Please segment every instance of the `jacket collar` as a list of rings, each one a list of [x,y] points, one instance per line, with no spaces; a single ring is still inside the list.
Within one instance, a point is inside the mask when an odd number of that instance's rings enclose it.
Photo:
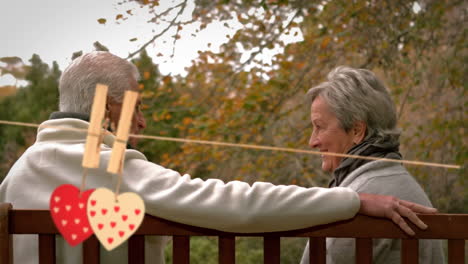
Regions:
[[[78,119],[89,122],[89,120],[90,118],[88,114],[77,113],[73,112],[54,112],[50,115],[49,119],[53,119],[70,118]]]
[[[54,112],[50,115],[49,120],[54,120],[68,118],[77,119],[88,122],[89,123],[90,116],[87,114],[72,112]],[[127,142],[127,149],[133,149],[133,147],[129,144]],[[109,132],[113,133],[112,128],[111,130],[110,125],[107,129]]]

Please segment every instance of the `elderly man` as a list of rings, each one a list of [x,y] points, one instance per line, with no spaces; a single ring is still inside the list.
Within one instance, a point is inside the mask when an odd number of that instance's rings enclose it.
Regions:
[[[401,159],[401,155],[398,150],[400,131],[396,128],[397,118],[394,104],[384,84],[370,71],[363,69],[355,69],[348,67],[338,67],[329,73],[328,80],[309,90],[308,94],[311,99],[311,120],[313,127],[313,132],[310,139],[310,146],[324,152],[342,153],[380,158]],[[359,193],[370,193],[393,196],[427,206],[432,206],[424,191],[415,180],[400,163],[393,163],[380,160],[374,161],[363,159],[342,158],[335,156],[322,156],[322,170],[333,173],[333,179],[329,187],[348,187]],[[327,243],[327,263],[340,264],[354,263],[354,239],[346,239],[328,238]],[[379,239],[373,241],[373,263],[392,264],[400,263],[400,240]],[[429,263],[438,264],[444,262],[440,241],[422,240],[419,244],[419,263]],[[302,260],[302,264],[309,263],[308,244]]]
[[[388,196],[379,196],[357,193],[348,188],[325,189],[321,188],[304,188],[296,186],[276,186],[269,183],[258,182],[251,185],[237,181],[225,183],[219,180],[212,179],[204,181],[200,179],[191,179],[189,175],[181,175],[177,172],[147,161],[143,154],[133,149],[127,149],[125,155],[124,169],[121,192],[130,191],[138,193],[144,200],[147,213],[181,223],[232,232],[267,232],[303,228],[350,218],[359,212],[365,214],[399,220],[403,215],[422,228],[426,227],[413,212],[434,213],[435,209],[420,206]],[[86,132],[60,130],[44,126],[56,126],[86,129],[95,87],[97,83],[103,83],[109,86],[108,102],[106,108],[111,121],[118,122],[124,90],[137,90],[138,71],[134,65],[116,56],[106,52],[93,52],[79,57],[64,71],[60,80],[60,112],[52,114],[50,120],[44,122],[38,130],[37,140],[14,165],[0,187],[0,201],[12,203],[15,208],[47,209],[52,191],[61,184],[80,185],[82,170],[81,164],[86,137]],[[105,187],[113,189],[115,185],[114,178],[105,171],[115,137],[109,134],[104,137],[101,147],[101,168],[91,169],[87,178],[87,188]],[[37,240],[29,236],[14,236],[14,256],[17,263],[37,263]],[[81,263],[81,245],[72,248],[61,239],[57,244],[58,263]],[[145,244],[152,249],[146,251],[146,262],[164,263],[163,249],[166,241],[161,237],[148,237]],[[101,252],[101,260],[105,263],[119,263],[126,259],[126,244],[109,252],[105,251]],[[137,133],[147,125],[137,106],[132,122],[131,133]],[[412,232],[403,220],[400,225],[405,231]]]

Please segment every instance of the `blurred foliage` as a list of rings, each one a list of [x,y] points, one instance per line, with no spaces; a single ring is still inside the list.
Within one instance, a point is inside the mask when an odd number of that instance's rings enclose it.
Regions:
[[[191,21],[183,21],[177,17],[187,5],[187,0],[176,1],[164,12],[154,12],[155,17],[148,22],[157,24],[169,21],[168,27],[176,28],[174,38],[177,42],[179,29],[189,23],[199,23],[199,30],[216,21],[238,21],[243,25],[218,52],[199,52],[199,56],[187,70],[187,76],[162,76],[154,62],[144,48],[162,34],[158,33],[146,44],[130,56],[139,69],[142,77],[140,83],[148,126],[144,133],[164,136],[278,146],[305,149],[311,132],[309,121],[309,102],[304,101],[304,95],[309,88],[323,81],[329,71],[340,64],[371,69],[388,85],[397,106],[400,126],[402,130],[401,149],[405,159],[437,162],[463,165],[462,170],[407,166],[423,187],[440,212],[468,213],[468,175],[465,163],[468,156],[466,129],[468,121],[466,109],[467,73],[467,1],[430,0],[420,1],[383,1],[229,0],[217,1],[197,0]],[[151,161],[202,178],[215,177],[223,180],[268,181],[279,184],[297,184],[303,186],[325,186],[330,176],[321,171],[320,157],[303,155],[158,141],[142,140],[139,147]],[[57,80],[60,73],[55,65],[50,69],[34,55],[29,66],[12,59],[8,65],[15,65],[18,79],[27,71],[28,86],[19,88],[16,94],[0,99],[0,119],[37,123],[46,119],[49,113],[57,108]],[[34,140],[34,130],[1,125],[0,136],[1,167],[0,176],[5,175],[9,167]],[[216,240],[209,238],[195,238],[191,243],[195,257],[194,263],[210,263],[203,257],[216,255]],[[261,243],[254,239],[237,241],[237,249],[248,249],[249,254],[237,256],[239,263],[258,263],[262,258]],[[294,241],[284,250],[291,251],[282,257],[282,263],[296,263],[302,252],[303,241]],[[285,44],[282,37],[301,34],[303,40],[297,43]],[[273,49],[285,49],[269,61],[262,55]],[[142,6],[157,9],[160,1],[138,1]],[[116,20],[123,18],[117,14]]]
[[[197,264],[218,264],[218,237],[195,237],[190,238],[190,263]],[[263,238],[251,237],[237,237],[235,246],[236,250],[235,257],[237,263],[263,263]],[[307,241],[307,238],[281,238],[281,248],[280,263],[287,264],[294,264],[299,263],[303,253],[303,249]],[[166,263],[172,263],[172,243],[170,243],[165,251],[166,259]]]
[[[18,121],[22,122],[39,123],[48,119],[50,113],[58,110],[58,80],[61,73],[55,62],[50,69],[47,64],[43,63],[38,55],[33,55],[29,61],[31,65],[25,65],[20,62],[15,62],[19,72],[24,72],[23,76],[16,76],[17,79],[28,81],[28,85],[17,89],[17,91],[9,96],[4,97],[0,97],[0,120]],[[12,126],[0,125],[0,181],[5,176],[9,169],[19,157],[35,140],[36,131],[32,129],[16,126]]]
[[[226,21],[225,27],[234,19],[243,25],[218,52],[199,52],[199,56],[188,70],[187,76],[163,77],[157,89],[178,92],[171,103],[185,109],[184,118],[171,120],[160,118],[174,116],[166,108],[152,109],[153,120],[173,127],[178,137],[301,148],[306,148],[310,132],[308,103],[302,97],[310,87],[323,81],[329,71],[341,64],[373,70],[388,85],[397,106],[400,126],[402,130],[401,151],[406,159],[429,161],[463,165],[463,170],[453,170],[412,166],[407,167],[426,190],[434,204],[443,212],[468,212],[468,187],[465,161],[468,155],[465,131],[467,120],[466,106],[467,62],[466,36],[467,30],[467,1],[356,1],[248,0],[214,1],[197,0],[191,20],[185,21],[177,16],[189,1],[174,1],[168,12],[154,12],[155,16],[150,22],[163,25],[162,21],[171,21],[169,27],[181,27],[191,23],[199,23],[199,31],[216,21]],[[280,184],[297,184],[305,186],[325,185],[330,178],[320,170],[320,157],[189,144],[173,146],[177,150],[154,159],[163,165],[185,171],[196,177],[216,177],[224,180],[269,181]],[[303,41],[286,45],[281,36],[296,35],[302,33]],[[278,47],[285,49],[268,61],[261,55]],[[158,10],[160,1],[138,1],[141,5]],[[158,100],[160,95],[153,93],[153,100]],[[146,149],[150,154],[156,150]]]

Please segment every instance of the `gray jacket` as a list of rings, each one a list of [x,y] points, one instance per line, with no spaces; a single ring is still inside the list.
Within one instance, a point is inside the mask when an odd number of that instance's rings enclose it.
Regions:
[[[340,187],[348,187],[359,193],[368,193],[384,195],[391,195],[401,199],[428,206],[433,206],[422,188],[401,164],[382,161],[372,161],[358,168],[348,175],[340,185]],[[344,238],[327,238],[326,244],[327,250],[327,264],[355,263],[354,257],[355,247],[355,240]],[[400,240],[396,239],[374,239],[373,244],[373,263],[382,264],[387,264],[400,263]],[[437,240],[419,240],[419,263],[438,264],[445,263],[441,243]],[[309,244],[307,244],[302,257],[301,264],[309,264]]]

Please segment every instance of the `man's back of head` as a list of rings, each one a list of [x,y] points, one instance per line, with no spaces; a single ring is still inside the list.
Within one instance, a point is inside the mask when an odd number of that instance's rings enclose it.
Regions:
[[[136,89],[139,74],[137,68],[131,63],[119,57],[108,52],[100,51],[95,51],[83,55],[75,59],[64,71],[60,79],[59,88],[60,97],[59,108],[61,112],[72,112],[84,114],[90,114],[91,106],[93,101],[94,91],[96,84],[101,83],[109,86],[108,96],[118,102],[122,101],[125,90]]]

